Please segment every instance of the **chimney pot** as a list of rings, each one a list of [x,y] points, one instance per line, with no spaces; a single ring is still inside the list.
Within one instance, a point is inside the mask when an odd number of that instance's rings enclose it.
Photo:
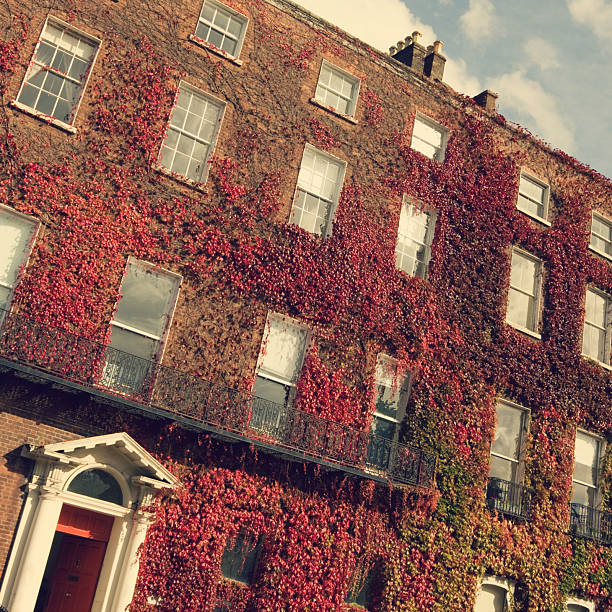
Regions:
[[[390,55],[394,55],[398,50],[396,46],[391,46],[389,49],[389,53]]]
[[[496,103],[498,96],[498,94],[490,90],[485,90],[473,98],[476,103],[487,111],[492,112],[496,112]]]
[[[400,51],[405,48],[405,46],[404,41],[399,40],[396,44],[398,51]]]
[[[412,34],[412,41],[415,43],[419,43],[419,41],[422,35],[420,31],[415,30]]]
[[[433,52],[439,54],[440,54],[443,46],[443,42],[439,40],[436,40],[433,44]]]

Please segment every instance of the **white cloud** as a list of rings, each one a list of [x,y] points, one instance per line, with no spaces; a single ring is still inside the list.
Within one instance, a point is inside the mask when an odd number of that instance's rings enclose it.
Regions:
[[[476,42],[485,40],[493,36],[498,28],[499,20],[495,12],[495,8],[490,0],[470,0],[468,10],[460,18],[460,26],[465,36],[472,42]]]
[[[448,58],[445,66],[444,81],[450,85],[454,89],[458,92],[466,95],[473,96],[481,92],[483,89],[478,78],[468,72],[466,62],[462,59],[456,59]]]
[[[555,96],[545,91],[539,83],[526,77],[524,71],[518,70],[511,73],[504,74],[491,80],[488,84],[489,88],[500,94],[499,101],[500,108],[504,113],[506,109],[511,109],[514,115],[519,117],[527,128],[548,142],[554,147],[562,149],[571,154],[574,147],[574,124],[560,113]]]
[[[527,40],[523,45],[523,51],[526,57],[530,62],[541,70],[544,71],[558,67],[559,65],[557,48],[547,41],[538,37]]]
[[[574,20],[590,29],[599,39],[612,41],[612,3],[605,0],[567,0],[568,7],[571,15]]]
[[[327,20],[367,43],[385,52],[393,45],[411,35],[414,30],[420,31],[423,35],[421,42],[427,46],[437,39],[433,28],[418,19],[401,0],[351,0],[349,9],[346,2],[337,0],[297,0],[298,4],[315,14]]]

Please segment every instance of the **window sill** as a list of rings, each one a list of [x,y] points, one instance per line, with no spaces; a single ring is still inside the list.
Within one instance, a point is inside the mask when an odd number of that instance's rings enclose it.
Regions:
[[[604,252],[591,246],[589,246],[589,250],[594,253],[610,261],[612,261],[612,256],[607,253]]]
[[[151,166],[155,171],[167,177],[172,179],[177,182],[185,185],[204,193],[208,193],[207,192],[205,187],[206,181],[201,182],[197,182],[190,179],[182,175],[176,173],[157,163],[156,163]]]
[[[551,222],[544,218],[536,216],[529,212],[517,206],[517,210],[518,210],[525,215],[543,225],[548,226],[546,227],[551,227]]]
[[[542,335],[538,333],[518,325],[512,323],[506,320],[507,325],[518,331],[535,339],[540,340],[542,339]]]
[[[312,104],[328,112],[333,115],[342,119],[354,125],[358,125],[358,122],[353,116],[344,114],[337,111],[332,106],[327,106],[315,98],[310,98],[309,101]]]
[[[590,356],[583,353],[582,352],[582,357],[592,363],[602,367],[608,371],[612,371],[612,367],[611,365],[604,362],[602,362]]]
[[[77,134],[77,128],[51,116],[41,113],[15,100],[9,102],[9,106],[35,118],[47,124],[58,128],[68,133],[73,134]]]
[[[188,36],[189,41],[202,48],[207,50],[224,59],[225,59],[238,66],[242,66],[244,62],[236,57],[230,55],[223,50],[192,34]]]

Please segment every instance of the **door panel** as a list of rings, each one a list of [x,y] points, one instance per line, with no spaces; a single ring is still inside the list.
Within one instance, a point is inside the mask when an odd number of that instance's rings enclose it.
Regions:
[[[106,543],[87,539],[71,535],[65,535],[62,541],[58,557],[56,569],[52,581],[50,597],[45,612],[89,612],[92,603],[106,548]]]

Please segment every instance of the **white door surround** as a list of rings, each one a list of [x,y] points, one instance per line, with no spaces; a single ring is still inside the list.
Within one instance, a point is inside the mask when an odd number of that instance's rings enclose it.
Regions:
[[[157,490],[177,487],[179,481],[130,436],[123,432],[37,447],[30,446],[23,449],[22,455],[35,461],[31,480],[27,487],[27,495],[0,591],[0,604],[18,612],[33,612],[62,507],[67,504],[115,517],[92,606],[92,612],[123,612],[132,599],[138,571],[138,549],[144,540],[147,528],[153,518],[152,514],[142,509],[152,505]],[[86,471],[95,469],[105,471],[116,480],[121,489],[123,500],[122,505],[67,490],[74,478]]]

